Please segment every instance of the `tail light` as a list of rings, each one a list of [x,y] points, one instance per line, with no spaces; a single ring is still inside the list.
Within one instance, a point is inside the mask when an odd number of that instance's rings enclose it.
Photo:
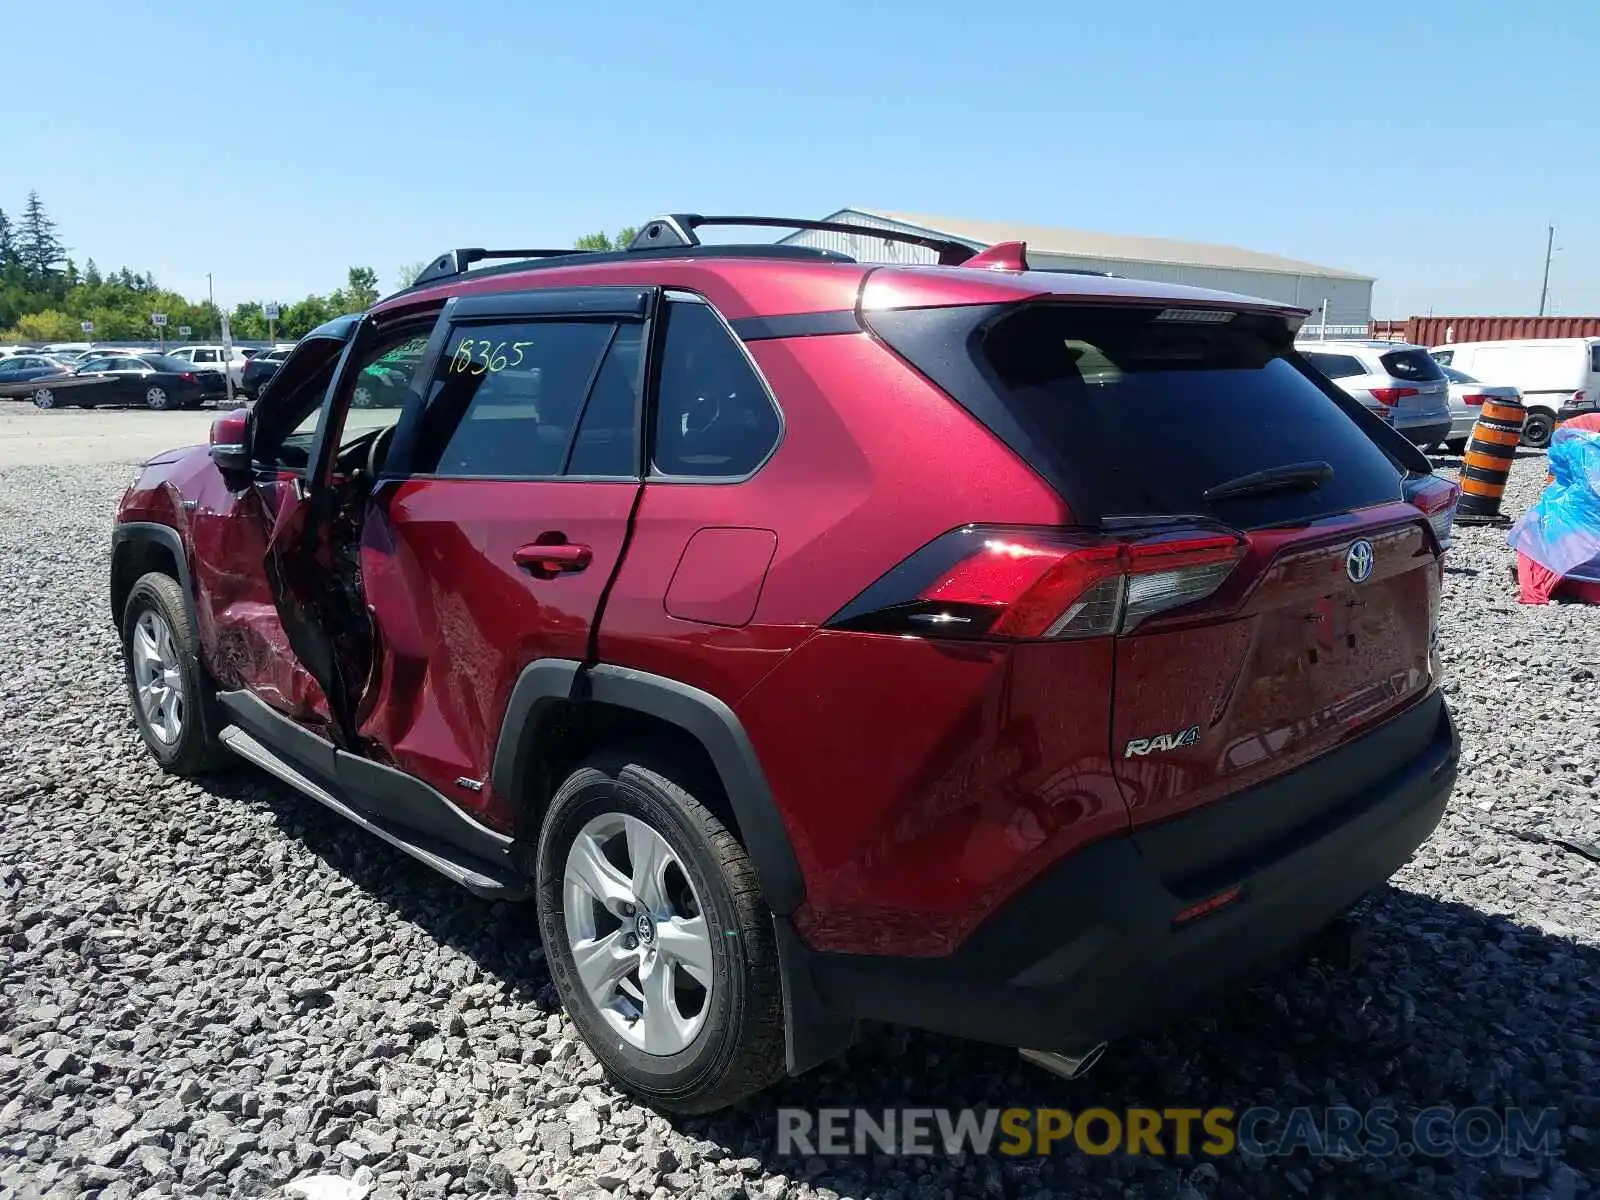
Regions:
[[[183,382],[188,383],[194,383],[198,382],[197,376],[191,372],[184,372],[179,375],[179,379]]]
[[[829,628],[899,635],[998,640],[1073,639],[1127,633],[1147,618],[1212,596],[1236,567],[1247,549],[1242,535],[1210,529],[1183,528],[1116,538],[1090,531],[982,526],[966,526],[938,538],[874,583],[828,622]]]
[[[1460,492],[1455,483],[1434,475],[1411,476],[1405,484],[1404,493],[1407,501],[1424,513],[1433,529],[1441,548],[1448,548],[1453,533],[1453,521]]]
[[[1470,406],[1481,406],[1490,398],[1484,394],[1466,394],[1462,396],[1463,403]]]
[[[1420,394],[1419,389],[1404,387],[1385,387],[1370,389],[1371,393],[1381,404],[1391,407],[1395,406],[1405,397],[1416,396]]]

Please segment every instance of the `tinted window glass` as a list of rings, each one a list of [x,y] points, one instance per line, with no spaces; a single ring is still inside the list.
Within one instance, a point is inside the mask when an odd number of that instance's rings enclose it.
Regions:
[[[344,345],[342,340],[327,338],[309,338],[298,347],[294,356],[276,376],[272,392],[255,406],[256,430],[252,451],[254,459],[263,466],[293,469],[305,468],[326,393]]]
[[[1322,352],[1305,352],[1306,359],[1320,371],[1332,379],[1348,378],[1367,374],[1366,369],[1357,358],[1347,355],[1341,355]]]
[[[195,363],[215,363],[219,360],[217,351],[208,349],[198,349],[192,352],[192,358]]]
[[[1440,365],[1425,350],[1414,349],[1389,352],[1381,356],[1379,361],[1388,373],[1395,378],[1417,381],[1437,381],[1443,377]]]
[[[941,314],[939,310],[901,310],[870,314],[873,329],[1030,460],[1084,510],[1079,519],[1202,514],[1245,528],[1309,519],[1398,498],[1400,469],[1341,407],[1289,360],[1280,325],[1239,317],[1225,325],[1160,322],[1156,311],[1045,304],[1014,309],[985,328],[986,315]],[[1208,501],[1203,494],[1211,487],[1263,469],[1319,461],[1334,467],[1334,477],[1313,491],[1289,491]]]
[[[1442,365],[1449,365],[1453,360],[1453,356],[1454,352],[1450,350],[1442,350],[1438,351],[1431,351],[1430,355],[1434,360]]]
[[[1590,345],[1590,368],[1591,372],[1600,373],[1600,343],[1594,343]]]
[[[698,302],[674,302],[668,305],[653,443],[653,468],[662,474],[719,478],[741,477],[755,470],[776,446],[782,423],[771,399],[740,346],[709,306]]]
[[[452,476],[548,477],[560,475],[572,431],[615,327],[605,322],[526,322],[456,327],[452,332],[434,381],[428,419],[421,436],[418,472]]]
[[[638,423],[638,392],[642,339],[642,325],[619,325],[588,399],[566,469],[568,476],[637,476]]]

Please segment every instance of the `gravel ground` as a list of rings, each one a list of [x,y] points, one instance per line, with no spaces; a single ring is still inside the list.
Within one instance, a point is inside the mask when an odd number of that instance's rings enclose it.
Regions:
[[[473,899],[263,776],[246,770],[203,788],[162,776],[133,733],[105,603],[108,525],[125,466],[0,469],[0,637],[11,665],[0,678],[0,1196],[264,1196],[306,1173],[373,1171],[377,1197],[450,1195],[868,1197],[1103,1195],[1122,1197],[1478,1195],[1561,1198],[1596,1194],[1600,1178],[1600,866],[1531,834],[1600,841],[1596,713],[1600,617],[1589,608],[1517,606],[1501,531],[1460,530],[1445,594],[1445,650],[1466,751],[1462,782],[1443,826],[1370,907],[1370,956],[1354,973],[1306,965],[1156,1036],[1116,1044],[1087,1080],[1059,1082],[998,1049],[886,1030],[844,1059],[716,1119],[668,1122],[608,1088],[554,1001],[528,912]],[[1218,1161],[1065,1155],[1042,1161],[778,1158],[773,1149],[776,1105],[892,1105],[1332,1105],[1559,1107],[1560,1152],[1547,1158]],[[1542,460],[1519,461],[1507,511],[1518,512],[1542,481]]]

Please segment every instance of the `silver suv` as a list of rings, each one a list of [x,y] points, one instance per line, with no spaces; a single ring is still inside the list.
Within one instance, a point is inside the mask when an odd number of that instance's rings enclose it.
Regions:
[[[1447,379],[1439,365],[1422,346],[1377,340],[1307,340],[1298,342],[1296,348],[1314,366],[1352,396],[1374,410],[1391,417],[1393,426],[1419,447],[1429,448],[1442,442],[1452,434]]]

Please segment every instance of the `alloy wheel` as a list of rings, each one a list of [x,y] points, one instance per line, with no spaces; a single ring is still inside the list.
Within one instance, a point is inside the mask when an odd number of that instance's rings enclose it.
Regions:
[[[565,927],[578,978],[601,1017],[628,1043],[650,1055],[679,1054],[693,1043],[709,1014],[713,976],[711,941],[702,905],[680,860],[662,836],[644,820],[618,813],[605,813],[586,823],[568,850],[563,876]]]
[[[165,410],[169,405],[168,395],[164,388],[157,386],[152,386],[147,389],[146,398],[148,407],[155,410]]]
[[[166,745],[174,744],[182,734],[185,715],[184,689],[180,663],[170,627],[160,614],[151,608],[140,615],[133,634],[132,660],[137,698],[143,719],[153,736]]]

